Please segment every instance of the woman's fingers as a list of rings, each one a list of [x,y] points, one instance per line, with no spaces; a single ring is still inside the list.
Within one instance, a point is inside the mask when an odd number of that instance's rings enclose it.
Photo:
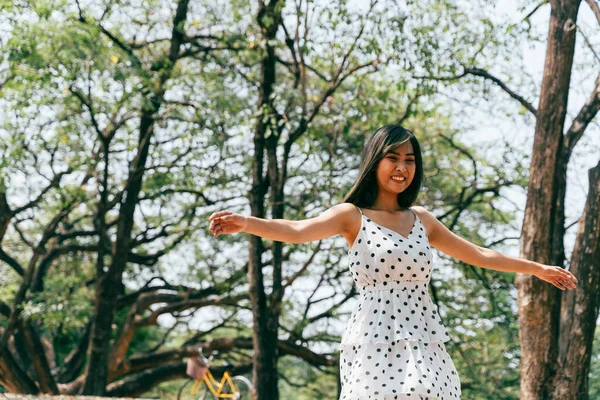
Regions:
[[[564,273],[562,279],[568,284],[564,285],[570,288],[575,288],[575,287],[578,282],[578,281],[572,273],[563,269]]]
[[[215,219],[215,218],[219,218],[223,216],[232,214],[232,212],[228,211],[218,211],[220,212],[215,212],[209,216],[209,221],[211,221]]]
[[[222,230],[221,218],[227,215],[233,214],[229,211],[217,211],[219,212],[215,212],[209,216],[209,229],[213,234],[213,236],[217,236],[219,233],[223,233]]]
[[[560,271],[562,274],[561,278],[570,280],[576,283],[578,282],[574,275],[571,272],[564,269],[560,267],[558,267]]]
[[[559,276],[554,279],[554,284],[562,290],[568,289],[572,289],[576,288],[577,279],[572,275],[572,273],[566,270],[561,267],[556,267],[559,272],[560,272]]]
[[[571,286],[574,288],[575,287],[577,282],[576,278],[569,276],[565,278],[562,279],[564,280]]]
[[[216,237],[220,231],[220,221],[219,217],[220,216],[214,215],[218,213],[215,213],[209,217],[209,221],[210,221],[209,225],[209,229],[213,235],[214,236]]]
[[[562,290],[565,290],[567,286],[566,285],[565,283],[566,279],[564,279],[563,275],[559,275],[561,276],[556,276],[549,279],[549,280],[553,285]]]
[[[217,222],[213,225],[212,231],[215,233],[223,233],[223,225]]]
[[[553,285],[562,290],[570,289],[575,289],[578,281],[572,273],[563,268],[559,266],[545,265],[541,264],[542,267],[539,272],[536,276],[541,279]]]
[[[241,226],[240,223],[240,216],[232,212],[228,211],[220,211],[212,214],[209,218],[209,229],[215,237],[221,234],[235,233],[240,231]]]

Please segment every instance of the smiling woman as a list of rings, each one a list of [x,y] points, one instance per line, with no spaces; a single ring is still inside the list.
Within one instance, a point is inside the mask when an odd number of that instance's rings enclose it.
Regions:
[[[244,216],[226,211],[216,212],[209,217],[210,229],[215,236],[225,233],[246,232],[276,241],[299,243],[318,240],[341,234],[349,244],[349,270],[359,291],[358,299],[342,335],[339,364],[342,389],[339,400],[372,399],[428,399],[449,400],[461,398],[460,378],[444,344],[450,337],[428,292],[433,268],[432,247],[471,265],[503,271],[531,274],[562,289],[573,289],[577,281],[571,273],[561,268],[509,256],[477,246],[451,232],[427,210],[415,204],[423,179],[422,157],[418,140],[411,132],[396,124],[379,128],[366,142],[357,180],[341,204],[335,205],[315,218],[299,221],[280,219],[271,220]]]
[[[431,277],[433,256],[427,237],[427,229],[412,206],[416,200],[423,178],[422,160],[418,141],[411,132],[399,126],[391,125],[378,129],[367,143],[359,175],[365,178],[357,182],[343,201],[355,204],[360,216],[360,224],[351,221],[348,228],[353,245],[349,254],[349,267],[355,284],[359,287],[360,295],[342,337],[340,348],[340,372],[342,387],[341,400],[374,398],[381,399],[413,399],[417,398],[460,399],[461,391],[458,373],[444,345],[450,338],[438,314],[437,308],[429,296],[428,288]]]

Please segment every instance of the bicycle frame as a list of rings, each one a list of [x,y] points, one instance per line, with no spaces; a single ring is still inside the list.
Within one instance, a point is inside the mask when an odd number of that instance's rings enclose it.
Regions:
[[[238,394],[238,390],[235,386],[228,371],[225,371],[223,375],[220,383],[215,380],[209,369],[206,374],[203,380],[197,380],[194,384],[191,389],[191,393],[196,394],[202,385],[202,383],[206,383],[207,388],[210,390],[213,395],[220,399],[234,399],[236,394]],[[227,382],[235,393],[221,393],[222,390]]]

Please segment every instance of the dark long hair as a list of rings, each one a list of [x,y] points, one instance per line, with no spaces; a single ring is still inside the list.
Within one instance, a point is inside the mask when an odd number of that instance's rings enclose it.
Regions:
[[[398,125],[386,125],[376,130],[367,141],[362,153],[358,177],[356,181],[344,198],[343,202],[351,203],[359,207],[368,208],[375,203],[379,188],[377,183],[376,168],[380,160],[396,147],[409,139],[411,143],[415,154],[416,169],[414,177],[411,183],[406,190],[398,194],[397,198],[399,207],[406,208],[411,206],[416,202],[423,180],[423,169],[421,151],[420,146],[418,141],[412,132]]]

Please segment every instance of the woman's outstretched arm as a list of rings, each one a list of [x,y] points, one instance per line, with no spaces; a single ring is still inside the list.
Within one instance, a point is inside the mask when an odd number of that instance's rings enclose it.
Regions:
[[[570,272],[561,267],[544,265],[534,261],[510,256],[476,245],[453,233],[432,214],[422,207],[416,206],[412,208],[418,213],[421,220],[426,224],[429,243],[435,248],[448,255],[471,265],[500,271],[530,274],[550,283],[562,290],[575,288],[578,281]]]
[[[209,218],[210,223],[209,228],[215,237],[221,234],[228,234],[240,232],[245,232],[271,240],[290,243],[302,243],[324,239],[339,234],[344,234],[347,230],[347,221],[355,212],[355,206],[349,203],[343,203],[332,207],[316,217],[298,221],[282,219],[265,219],[252,216],[245,216],[228,211],[221,211],[213,213]]]

